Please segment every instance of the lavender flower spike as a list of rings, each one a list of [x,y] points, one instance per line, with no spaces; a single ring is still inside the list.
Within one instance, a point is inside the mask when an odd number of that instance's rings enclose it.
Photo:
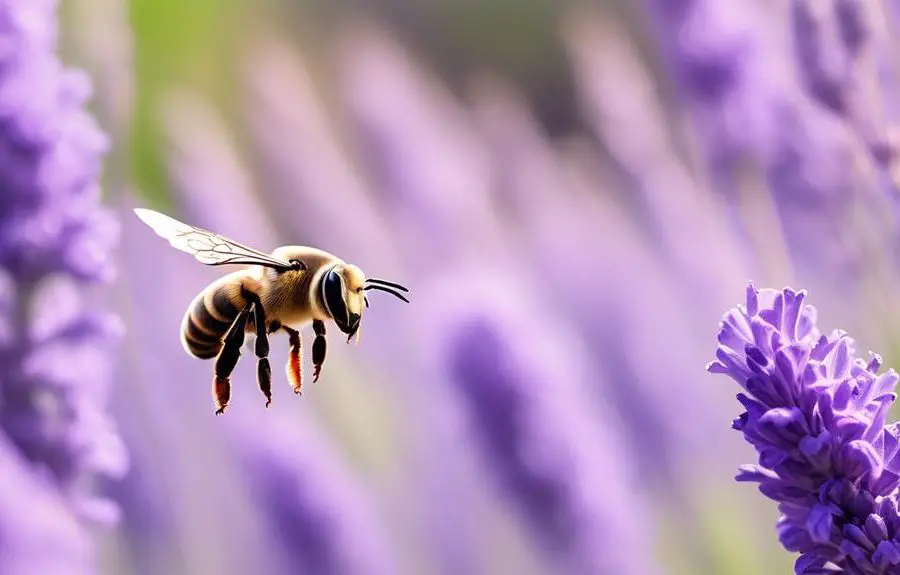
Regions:
[[[656,575],[664,572],[646,548],[653,536],[649,513],[636,486],[637,472],[620,436],[620,423],[614,414],[593,402],[590,385],[595,379],[578,338],[553,322],[550,316],[537,313],[534,295],[526,295],[522,288],[511,294],[506,286],[515,273],[508,269],[496,278],[466,272],[468,293],[461,292],[459,283],[447,278],[440,282],[455,295],[444,297],[436,287],[436,300],[445,302],[445,316],[436,323],[446,335],[440,357],[452,386],[458,391],[468,410],[474,436],[501,486],[551,560],[558,563],[559,571],[572,574]],[[448,278],[460,277],[455,269]]]
[[[900,483],[900,425],[885,423],[899,375],[892,369],[878,375],[882,359],[873,353],[869,362],[855,356],[852,339],[839,329],[826,336],[816,329],[816,309],[805,304],[806,291],[758,289],[748,285],[746,304],[726,312],[718,332],[717,360],[706,366],[709,372],[729,375],[747,391],[736,396],[746,410],[732,424],[759,452],[759,464],[742,466],[736,480],[758,482],[761,493],[779,503],[780,516],[777,526],[780,541],[787,550],[801,553],[794,567],[797,574],[849,573],[854,574],[900,574],[900,519],[897,488]]]
[[[92,88],[86,74],[64,68],[56,55],[56,2],[45,0],[7,0],[0,5],[0,133],[0,429],[34,473],[42,474],[75,516],[109,521],[115,509],[89,492],[92,477],[98,474],[123,474],[126,462],[124,450],[105,408],[111,368],[107,354],[119,328],[115,318],[95,309],[86,286],[112,277],[110,250],[118,232],[113,217],[99,206],[98,176],[108,140],[83,108]],[[5,492],[0,497],[21,498],[22,494]],[[0,531],[0,546],[6,539]]]

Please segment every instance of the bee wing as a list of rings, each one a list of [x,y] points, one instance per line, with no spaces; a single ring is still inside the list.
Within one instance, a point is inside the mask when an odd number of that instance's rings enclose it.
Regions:
[[[259,265],[282,270],[292,269],[292,264],[205,229],[188,225],[156,211],[140,208],[133,209],[139,218],[160,236],[168,240],[174,248],[192,255],[203,264],[214,266],[232,264]]]

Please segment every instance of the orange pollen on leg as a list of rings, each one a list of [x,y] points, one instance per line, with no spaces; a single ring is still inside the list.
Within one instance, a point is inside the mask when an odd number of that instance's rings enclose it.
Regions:
[[[228,378],[223,378],[216,376],[213,382],[213,395],[216,405],[218,413],[224,412],[230,400],[230,382]]]
[[[287,367],[287,376],[295,394],[302,394],[302,350],[299,346],[291,345]]]

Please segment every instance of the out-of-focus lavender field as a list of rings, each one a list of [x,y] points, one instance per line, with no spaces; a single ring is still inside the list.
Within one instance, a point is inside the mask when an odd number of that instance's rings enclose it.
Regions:
[[[167,574],[478,575],[900,574],[900,518],[895,517],[899,463],[889,384],[849,360],[846,347],[809,340],[841,327],[854,338],[857,357],[878,350],[886,367],[897,366],[900,258],[900,7],[875,0],[563,2],[342,1],[8,0],[0,12],[0,575]],[[196,294],[224,272],[176,251],[135,217],[134,207],[150,207],[266,251],[285,244],[313,245],[411,289],[409,306],[373,291],[357,348],[331,326],[327,359],[315,384],[306,352],[304,395],[293,395],[286,376],[288,338],[272,335],[273,405],[265,409],[249,338],[234,374],[232,406],[217,418],[210,391],[214,364],[187,356],[178,337],[183,314]],[[759,288],[806,288],[812,312],[789,292],[773,302],[745,291],[750,279]],[[794,391],[764,388],[763,379],[796,382]],[[833,440],[834,455],[814,450]]]

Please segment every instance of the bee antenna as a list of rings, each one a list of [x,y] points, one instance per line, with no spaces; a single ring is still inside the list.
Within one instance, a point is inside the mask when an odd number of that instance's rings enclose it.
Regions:
[[[377,284],[397,289],[403,292],[409,292],[409,289],[402,285],[397,283],[384,280],[376,278],[368,278],[366,281],[373,284]]]
[[[367,291],[373,289],[384,292],[390,294],[403,301],[407,303],[410,303],[408,299],[401,294],[381,285],[368,285],[363,288]]]

